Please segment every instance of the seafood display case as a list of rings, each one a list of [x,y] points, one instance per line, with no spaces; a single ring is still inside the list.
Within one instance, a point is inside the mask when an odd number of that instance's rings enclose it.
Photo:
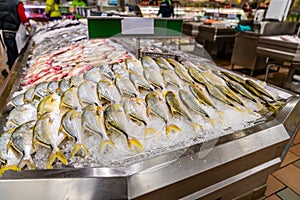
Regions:
[[[0,159],[1,167],[0,190],[1,196],[7,199],[29,198],[34,199],[153,199],[161,198],[175,199],[232,199],[251,194],[252,199],[263,196],[268,175],[278,169],[293,137],[299,128],[300,105],[299,96],[282,89],[278,88],[215,66],[207,54],[196,55],[192,52],[183,52],[166,43],[167,39],[146,39],[141,42],[141,49],[148,52],[151,48],[155,55],[169,56],[152,59],[150,53],[141,58],[141,62],[134,58],[135,48],[124,44],[135,44],[135,38],[96,39],[87,41],[87,26],[71,22],[60,24],[53,24],[38,28],[34,36],[30,39],[1,90],[1,104],[5,105],[1,112]],[[215,89],[229,91],[222,83],[238,85],[228,77],[239,79],[241,85],[247,83],[258,90],[267,91],[272,97],[252,101],[245,98],[240,104],[228,100],[219,93],[214,93]],[[183,104],[177,103],[182,101],[186,107],[198,105],[197,101],[191,102],[189,98],[196,94],[202,83],[210,93],[202,98],[209,98],[214,94],[211,105],[202,106],[201,115],[181,109]],[[90,122],[97,118],[105,121],[106,128],[119,129],[107,135],[103,133],[97,135],[92,133],[97,132]],[[129,80],[139,86],[135,73],[140,69],[148,81],[141,90],[128,90]],[[146,105],[140,109],[149,115],[135,116],[135,121],[126,118],[133,114],[129,108],[134,109],[134,105]],[[83,129],[82,123],[90,131],[84,135],[85,143],[79,144],[82,138],[70,132]],[[147,72],[150,68],[154,67],[160,62],[161,75]],[[164,82],[154,81],[155,76],[163,76]],[[182,65],[189,66],[188,75],[181,69]],[[51,143],[46,139],[48,135],[57,139]],[[110,98],[105,93],[117,88]],[[26,149],[21,145],[30,143],[31,150]],[[173,79],[166,79],[169,74],[178,75]],[[125,74],[129,74],[130,79],[123,80]],[[75,96],[69,96],[73,90],[77,91]],[[97,97],[105,97],[102,103]],[[97,113],[89,118],[88,113]],[[124,102],[124,109],[119,102]],[[31,136],[26,140],[25,135]],[[165,106],[159,107],[162,102]],[[48,47],[53,43],[53,48]],[[22,136],[17,136],[22,131]]]

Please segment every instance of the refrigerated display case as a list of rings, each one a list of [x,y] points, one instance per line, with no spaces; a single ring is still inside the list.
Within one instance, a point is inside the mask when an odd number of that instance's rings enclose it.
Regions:
[[[285,155],[291,140],[299,128],[299,116],[300,107],[299,96],[279,88],[266,84],[265,89],[276,95],[284,104],[277,114],[269,113],[260,117],[255,117],[254,121],[246,121],[240,124],[236,124],[237,120],[230,113],[226,114],[227,106],[223,107],[225,114],[224,118],[218,118],[221,122],[214,127],[209,124],[205,134],[190,140],[184,137],[185,132],[176,135],[184,140],[178,143],[172,138],[173,134],[159,148],[147,149],[136,154],[122,155],[112,162],[93,165],[82,165],[77,168],[75,163],[71,162],[67,165],[59,165],[53,169],[45,169],[14,171],[6,171],[0,179],[0,191],[2,196],[10,198],[53,199],[152,199],[163,198],[202,199],[231,199],[251,193],[253,199],[263,195],[267,178],[269,174],[278,169],[282,159]],[[19,90],[21,81],[23,77],[23,68],[27,63],[33,43],[31,39],[12,70],[1,91],[1,104],[6,105],[11,99],[15,91]],[[166,39],[147,39],[141,40],[141,49],[154,45],[159,48],[168,47],[164,53],[169,54],[176,52],[180,59],[191,60],[208,66],[214,70],[226,71],[214,65],[210,58],[188,53],[181,53],[176,47],[166,44]],[[5,106],[2,110],[1,121],[4,128],[6,119],[11,107]],[[245,112],[238,115],[245,119],[252,114]],[[134,44],[135,38],[124,39],[130,44]],[[227,71],[245,79],[257,80]],[[122,39],[114,38],[114,42],[122,44]],[[163,136],[159,137],[154,141],[163,141]],[[126,47],[130,53],[134,46]]]

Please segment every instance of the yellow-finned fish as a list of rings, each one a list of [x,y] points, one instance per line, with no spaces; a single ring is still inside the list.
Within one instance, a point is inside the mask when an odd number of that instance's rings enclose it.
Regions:
[[[129,135],[132,130],[130,130],[129,123],[125,113],[121,104],[111,104],[105,109],[104,114],[107,127],[108,128],[113,128],[119,132],[121,132],[127,139],[128,146],[133,149],[136,147],[137,148],[142,151],[143,150],[143,146],[142,145],[136,138]]]
[[[10,104],[14,106],[15,107],[17,107],[25,104],[24,97],[24,93],[20,93],[22,94],[17,95],[14,97],[12,99],[7,105],[11,105]]]
[[[164,70],[163,72],[162,70],[162,75],[166,86],[167,84],[176,86],[178,88],[182,88],[182,84],[181,84],[182,82],[179,77],[178,77],[174,71]]]
[[[152,91],[147,94],[145,98],[147,106],[147,112],[148,116],[149,116],[151,112],[163,120],[166,126],[166,131],[167,137],[173,131],[181,131],[181,130],[177,125],[173,124],[169,124],[170,118],[169,113],[162,98],[160,97],[160,93],[156,91]]]
[[[83,141],[84,136],[83,133],[84,133],[82,125],[83,124],[82,121],[81,114],[83,113],[73,110],[66,112],[63,116],[61,120],[61,124],[63,129],[67,135],[74,139],[75,141],[74,147],[72,151],[72,160],[74,160],[74,158],[77,152],[82,148],[85,154],[85,158],[88,158],[89,156],[88,148],[86,146]]]
[[[70,79],[70,87],[74,86],[77,87],[86,80],[84,79],[83,74],[79,74],[81,75],[72,76]]]
[[[45,97],[48,93],[47,90],[48,92],[48,84],[50,83],[46,82],[44,82],[37,84],[35,87],[35,93],[34,93],[37,98],[35,99],[41,99]]]
[[[72,110],[80,109],[82,108],[82,104],[81,106],[80,101],[78,95],[78,88],[73,86],[66,91],[65,91],[61,97],[60,108],[62,111],[63,109]]]
[[[189,68],[188,71],[192,78],[199,83],[204,84],[208,83],[207,82],[205,78],[200,74],[202,73],[199,73],[196,69],[192,68]]]
[[[6,128],[10,129],[11,128],[15,128],[22,124],[23,124],[29,121],[36,120],[37,118],[37,109],[34,105],[30,104],[25,104],[14,108],[9,114],[7,118],[6,127]]]
[[[105,127],[104,112],[104,108],[101,107],[96,105],[90,105],[83,109],[84,110],[82,114],[82,120],[84,129],[92,133],[93,133],[97,134],[101,136],[100,151],[101,155],[103,153],[107,145],[108,146],[115,147],[115,145],[113,141],[108,137],[107,131]]]
[[[111,66],[111,68],[115,75],[117,76],[120,75],[118,76],[122,76],[128,73],[127,72],[127,71],[125,67],[119,63],[113,63]]]
[[[42,99],[38,105],[37,110],[37,114],[38,118],[42,115],[47,112],[53,111],[55,112],[59,112],[60,110],[61,97],[55,93],[53,93]]]
[[[34,101],[34,97],[35,87],[31,87],[27,89],[24,94],[24,103],[30,103]]]
[[[144,131],[145,135],[146,135],[150,132],[151,132],[156,135],[156,131],[152,128],[150,127],[149,129],[149,120],[146,113],[146,107],[142,100],[138,98],[131,98],[124,101],[124,110],[127,115],[134,121],[136,121],[143,124],[146,128]]]
[[[190,84],[189,87],[194,96],[198,99],[199,102],[205,105],[207,105],[215,109],[217,109],[214,103],[209,94],[204,86],[197,84]]]
[[[16,171],[21,170],[18,166],[19,163],[21,159],[22,155],[17,152],[13,149],[12,148],[8,148],[8,145],[0,145],[0,176],[2,176],[4,172],[10,170],[14,170]],[[4,144],[8,144],[10,140],[11,136],[15,129],[16,128],[13,128],[0,134],[0,143]]]
[[[152,69],[148,68],[147,68],[145,69],[144,70],[144,75],[146,79],[147,79],[150,84],[157,88],[163,89],[165,87],[163,78],[162,77],[160,73],[159,72],[161,71],[156,71]]]
[[[198,71],[199,72],[203,70],[201,68],[197,66],[193,63],[191,61],[185,60],[186,61],[182,61],[181,63],[188,71],[191,67],[192,68]]]
[[[138,96],[138,92],[137,90],[131,81],[126,77],[122,77],[118,75],[115,80],[117,88],[118,88],[120,93],[123,95],[127,95],[131,96],[136,97]]]
[[[98,82],[97,86],[97,90],[99,98],[99,99],[103,99],[102,98],[113,103],[118,103],[120,102],[122,97],[121,96],[118,90],[114,84],[113,84],[111,80],[106,79],[102,79],[102,80]]]
[[[152,91],[153,89],[153,88],[144,77],[143,75],[130,70],[129,71],[129,77],[133,84],[135,85],[136,89],[139,89],[140,88]]]
[[[269,93],[253,81],[249,79],[248,79],[244,81],[246,82],[245,83],[251,86],[260,93],[265,96],[275,101],[277,100]]]
[[[128,58],[130,59],[126,59],[125,62],[128,69],[129,70],[136,73],[141,74],[143,74],[143,68],[142,63],[138,60],[134,58]]]
[[[163,69],[167,70],[171,70],[173,71],[174,69],[171,65],[165,58],[161,57],[157,57],[155,60],[158,65]]]
[[[61,151],[58,146],[64,139],[66,136],[65,134],[61,132],[61,118],[60,114],[53,112],[48,112],[44,114],[43,114],[37,121],[34,128],[34,141],[44,146],[52,149],[51,154],[50,154],[46,164],[46,168],[48,169],[52,168],[52,165],[56,158],[58,158],[63,164],[67,164],[68,162],[66,158]]]
[[[49,95],[50,94],[57,93],[57,91],[59,87],[59,82],[57,81],[53,81],[49,83],[47,89],[47,94]]]
[[[195,131],[197,126],[203,129],[203,126],[198,123],[195,123],[189,112],[187,110],[185,106],[183,105],[174,92],[170,91],[167,91],[164,95],[168,106],[172,115],[174,116],[177,114],[178,114],[186,119],[191,122],[194,130]]]
[[[89,81],[85,81],[79,85],[78,90],[78,94],[79,100],[83,108],[84,107],[87,105],[85,104],[96,104],[100,105],[101,104],[97,94],[97,84],[93,82]]]
[[[186,91],[184,90],[179,90],[179,96],[185,106],[189,108],[191,110],[207,118],[211,121],[212,125],[214,125],[213,119],[210,116],[201,106],[199,102],[195,97]]]
[[[17,128],[14,131],[11,136],[10,140],[8,144],[8,148],[13,148],[22,155],[22,158],[19,163],[17,167],[21,169],[25,166],[26,166],[30,169],[36,169],[36,166],[31,156],[36,151],[33,146],[33,129],[35,125],[36,121],[30,121],[21,125]]]
[[[67,90],[71,87],[71,79],[69,78],[65,78],[61,80],[60,80],[58,84],[58,87],[56,91],[59,95],[61,95]]]
[[[97,83],[101,80],[102,76],[102,72],[101,71],[98,67],[93,67],[95,68],[92,68],[83,75],[85,80],[90,81],[96,83]]]
[[[158,72],[160,71],[160,67],[159,66],[152,58],[148,56],[143,56],[145,57],[142,57],[141,61],[144,68],[145,69],[149,69],[154,70]]]

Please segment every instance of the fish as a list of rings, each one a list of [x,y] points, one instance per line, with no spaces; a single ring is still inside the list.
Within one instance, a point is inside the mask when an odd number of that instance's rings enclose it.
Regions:
[[[51,148],[51,152],[48,158],[46,165],[46,169],[51,169],[54,162],[56,158],[60,160],[65,166],[68,162],[66,158],[58,146],[65,138],[66,134],[62,133],[61,130],[61,115],[57,113],[53,112],[48,112],[44,114],[37,120],[37,121],[34,127],[34,142],[46,147]]]
[[[166,101],[167,104],[169,108],[172,115],[174,116],[177,114],[183,117],[192,123],[192,126],[195,132],[197,126],[203,129],[203,126],[198,123],[195,123],[192,117],[186,108],[181,102],[178,98],[176,94],[174,92],[170,91],[166,91],[164,94]]]
[[[136,138],[129,135],[132,130],[130,130],[129,123],[129,121],[128,121],[122,105],[120,104],[111,104],[105,109],[104,114],[106,125],[107,128],[113,128],[124,135],[126,137],[129,148],[133,148],[132,149],[136,148],[142,151],[143,151],[143,147],[142,145]]]
[[[25,166],[26,166],[30,169],[36,169],[36,166],[31,156],[36,151],[33,146],[33,129],[35,125],[36,121],[34,120],[25,123],[16,128],[12,134],[9,142],[8,143],[8,148],[13,148],[22,155],[22,157],[17,167],[21,169]]]
[[[237,82],[244,86],[245,82],[245,80],[231,73],[224,71],[220,71],[220,72],[232,80]]]
[[[83,76],[85,80],[90,81],[96,83],[97,83],[101,80],[102,76],[102,72],[101,71],[98,67],[95,67],[91,69],[85,73],[84,74]]]
[[[210,116],[205,109],[202,108],[199,102],[195,97],[186,91],[184,90],[179,90],[179,96],[184,105],[191,110],[209,119],[212,125],[214,125],[214,121],[213,120]]]
[[[84,79],[83,74],[79,74],[81,75],[72,76],[70,79],[70,87],[74,86],[77,87],[86,80]]]
[[[155,60],[158,65],[163,69],[167,70],[171,70],[174,71],[174,69],[171,65],[165,58],[161,57],[157,57]]]
[[[78,94],[79,100],[83,108],[84,106],[85,108],[85,104],[96,104],[100,105],[101,103],[98,97],[97,92],[97,84],[93,82],[89,81],[85,81],[79,85],[78,90]]]
[[[203,85],[195,84],[191,84],[190,83],[189,88],[193,95],[197,98],[199,102],[203,104],[211,107],[215,109],[217,109],[215,104],[211,98],[208,92],[204,86]]]
[[[114,103],[118,103],[120,102],[122,97],[121,96],[118,90],[114,84],[113,84],[111,80],[105,79],[103,79],[99,81],[97,85],[97,91],[99,99],[105,98],[104,99],[106,100]]]
[[[154,70],[158,72],[160,71],[160,67],[159,66],[151,57],[147,56],[143,56],[141,59],[142,64],[144,68],[145,69],[149,69]]]
[[[167,60],[174,68],[177,67],[181,69],[181,70],[185,70],[185,68],[182,64],[171,58],[167,58]]]
[[[110,65],[105,64],[105,65],[100,66],[100,69],[103,75],[104,76],[110,79],[110,80],[114,80],[115,78],[115,76],[113,72],[109,66]]]
[[[136,89],[139,89],[140,88],[152,91],[153,89],[153,88],[143,76],[143,75],[140,74],[133,71],[130,71],[129,69],[129,77],[133,84],[135,85]]]
[[[118,77],[117,75],[115,81],[117,88],[118,88],[121,95],[126,95],[136,97],[138,96],[138,92],[135,87],[133,83],[126,77],[122,77],[118,75]]]
[[[60,80],[58,86],[59,84],[58,90],[57,88],[57,93],[61,95],[71,87],[71,79],[69,78],[65,78]]]
[[[9,114],[7,118],[6,127],[6,128],[10,129],[11,128],[17,127],[29,121],[36,120],[37,118],[37,107],[32,104],[25,104],[14,108]]]
[[[174,67],[175,72],[178,76],[179,77],[184,81],[190,84],[194,83],[193,79],[191,78],[186,69],[183,69],[177,66]]]
[[[40,99],[44,98],[48,93],[48,84],[50,83],[46,82],[44,82],[37,84],[35,87],[35,95]]]
[[[202,76],[202,74],[195,69],[194,68],[190,68],[189,67],[188,72],[193,79],[197,82],[203,84],[203,85],[207,83],[206,79]]]
[[[178,88],[182,88],[182,84],[181,84],[182,82],[179,77],[178,77],[174,71],[171,71],[166,70],[162,71],[162,76],[164,80],[166,86],[168,84],[176,86]]]
[[[129,70],[136,73],[141,74],[143,74],[143,68],[142,63],[138,60],[134,58],[128,58],[130,59],[126,59],[125,62],[128,69]]]
[[[83,111],[81,116],[84,130],[97,134],[101,136],[100,151],[101,155],[102,154],[107,146],[113,147],[114,149],[115,145],[114,143],[108,136],[108,135],[107,131],[105,127],[104,114],[104,108],[100,106],[96,105],[90,105],[86,107],[85,107]]]
[[[147,128],[144,130],[145,135],[146,135],[151,132],[154,134],[156,134],[156,133],[155,129],[147,127],[150,126],[149,125],[149,121],[148,117],[146,113],[146,106],[142,101],[141,99],[137,98],[130,98],[126,99],[123,105],[125,113],[135,122],[138,122],[144,124],[145,128],[146,126]]]
[[[12,100],[7,104],[10,105],[10,104],[13,105],[15,107],[17,107],[25,104],[24,97],[24,93],[20,93],[22,94],[19,94],[12,98]]]
[[[80,101],[78,95],[78,88],[73,86],[68,89],[68,90],[63,93],[61,97],[60,106],[59,106],[61,110],[68,109],[66,110],[74,109],[72,110],[77,110],[82,108],[82,104],[81,106]]]
[[[173,124],[169,124],[170,118],[169,112],[168,111],[163,100],[160,96],[160,93],[157,91],[151,91],[146,95],[145,99],[147,107],[147,108],[146,112],[149,117],[151,113],[157,116],[161,119],[162,119],[165,124],[166,128],[166,134],[169,138],[169,134],[173,131],[178,132],[182,131],[177,125]]]
[[[216,87],[226,96],[230,98],[238,103],[243,106],[250,111],[248,108],[246,108],[244,103],[242,99],[233,91],[227,86],[226,82],[222,78],[211,72],[207,71],[202,71],[201,74],[210,84],[215,86]]]
[[[7,144],[5,145],[0,145],[0,166],[7,163],[7,158],[8,160],[7,154],[8,150],[7,145],[9,142],[12,134],[16,128],[12,128],[6,131],[1,133],[0,136],[0,143],[3,144]]]
[[[18,166],[19,163],[22,157],[22,155],[20,154],[12,148],[7,148],[7,150],[5,152],[5,161],[4,165],[0,168],[0,178],[4,173],[5,172],[9,170],[19,171],[21,170]],[[6,146],[8,145],[3,145]],[[4,155],[3,153],[2,156]]]
[[[63,129],[67,135],[75,140],[75,143],[72,151],[71,158],[73,161],[74,159],[74,158],[77,153],[81,149],[84,151],[85,155],[84,159],[85,158],[86,160],[89,156],[89,152],[88,149],[84,143],[83,140],[84,137],[83,132],[82,120],[81,115],[83,113],[73,110],[67,112],[62,116],[61,123]]]
[[[60,112],[60,108],[61,98],[58,94],[54,93],[47,96],[40,101],[37,108],[37,119],[45,113],[48,112],[52,111],[55,112]]]
[[[114,72],[115,76],[119,75],[121,76],[127,74],[127,71],[124,66],[117,62],[115,64],[114,62],[111,66],[112,71]]]
[[[35,87],[31,87],[27,89],[24,94],[24,103],[30,103],[34,101],[34,99]]]
[[[49,94],[56,93],[59,87],[59,82],[57,81],[53,81],[49,83],[47,89],[47,94]]]
[[[244,81],[246,82],[245,83],[249,85],[254,88],[256,89],[254,90],[256,90],[263,95],[273,100],[273,101],[277,101],[276,100],[272,95],[257,84],[253,81],[249,79],[248,79]]]
[[[149,68],[145,69],[144,70],[144,76],[148,81],[150,84],[157,88],[163,89],[165,87],[163,78],[159,72]]]

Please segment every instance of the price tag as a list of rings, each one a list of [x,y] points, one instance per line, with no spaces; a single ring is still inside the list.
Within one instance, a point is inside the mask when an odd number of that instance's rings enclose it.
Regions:
[[[154,19],[152,18],[139,18],[131,17],[129,18],[124,18],[121,23],[122,33],[122,34],[126,35],[135,34],[133,35],[144,34],[154,34]]]

